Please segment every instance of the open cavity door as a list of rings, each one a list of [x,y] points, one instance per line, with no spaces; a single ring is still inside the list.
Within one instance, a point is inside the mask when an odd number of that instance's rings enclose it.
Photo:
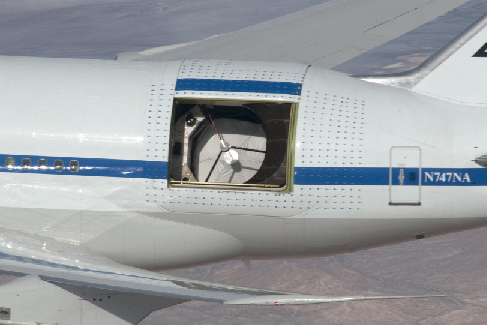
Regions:
[[[400,205],[421,206],[421,149],[416,146],[393,146],[390,150],[389,186],[390,188],[389,205]]]
[[[174,101],[173,120],[171,126],[171,147],[170,186],[205,186],[215,188],[235,187],[273,190],[281,191],[289,190],[292,164],[293,130],[295,107],[294,103],[270,102],[187,99],[178,99]]]

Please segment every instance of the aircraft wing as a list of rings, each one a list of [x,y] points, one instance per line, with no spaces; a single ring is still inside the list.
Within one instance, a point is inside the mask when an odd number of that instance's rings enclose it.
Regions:
[[[318,296],[234,286],[191,280],[169,276],[123,265],[95,253],[79,245],[75,245],[35,235],[24,234],[10,230],[2,230],[0,234],[0,270],[7,273],[18,275],[34,275],[45,281],[66,284],[131,293],[165,297],[184,300],[196,300],[229,304],[304,304],[373,299],[410,298],[403,296],[383,296],[379,297],[347,296],[334,297],[330,296]]]
[[[326,68],[331,68],[395,38],[449,11],[468,1],[466,0],[412,0],[408,1],[398,0],[332,0],[304,10],[233,32],[190,43],[150,49],[141,52],[123,53],[117,56],[117,60],[134,60],[165,61],[187,59],[225,59],[259,61],[281,61],[312,64]]]

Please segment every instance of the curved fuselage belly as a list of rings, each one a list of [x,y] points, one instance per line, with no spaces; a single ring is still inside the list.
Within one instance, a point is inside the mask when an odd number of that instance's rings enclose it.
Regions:
[[[485,225],[487,173],[471,160],[483,154],[487,144],[481,135],[487,116],[483,108],[456,105],[404,90],[367,83],[338,73],[311,67],[273,64],[273,68],[304,77],[299,95],[273,94],[273,101],[284,100],[299,104],[294,142],[293,186],[290,191],[279,192],[256,189],[195,186],[178,187],[168,186],[167,173],[172,105],[176,96],[212,97],[230,100],[268,96],[255,87],[252,94],[239,91],[186,94],[176,89],[177,80],[186,72],[182,62],[161,63],[2,58],[0,62],[0,102],[3,112],[0,127],[2,138],[1,163],[9,157],[15,159],[15,168],[1,167],[0,227],[39,234],[86,246],[122,263],[148,268],[167,268],[199,264],[239,257],[252,258],[269,258],[335,254],[477,227]],[[46,171],[36,167],[40,159],[46,159],[49,167]],[[55,160],[62,160],[65,168],[60,171],[54,170]],[[260,79],[267,66],[257,64],[256,73]],[[80,170],[69,169],[72,161],[80,162]],[[32,160],[29,169],[22,165],[24,157]],[[249,69],[249,63],[242,63],[242,69]]]

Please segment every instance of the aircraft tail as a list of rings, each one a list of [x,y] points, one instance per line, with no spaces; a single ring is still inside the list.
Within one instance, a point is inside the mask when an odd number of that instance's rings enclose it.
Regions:
[[[408,89],[450,101],[476,106],[487,106],[487,13],[440,50],[415,69],[399,74],[375,76],[356,76],[364,80]]]

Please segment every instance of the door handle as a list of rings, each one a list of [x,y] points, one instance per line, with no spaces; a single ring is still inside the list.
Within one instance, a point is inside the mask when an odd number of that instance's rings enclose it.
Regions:
[[[398,177],[400,184],[400,185],[404,185],[404,178],[405,180],[404,173],[404,169],[400,169],[399,177]]]

